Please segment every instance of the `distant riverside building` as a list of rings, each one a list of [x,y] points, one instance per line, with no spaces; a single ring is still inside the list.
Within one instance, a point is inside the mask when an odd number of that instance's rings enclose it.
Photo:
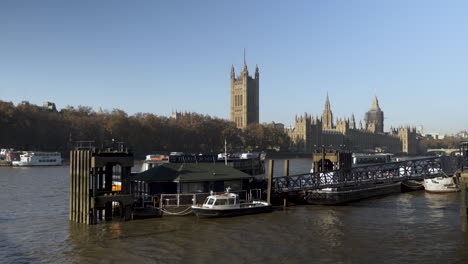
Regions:
[[[321,118],[312,116],[306,113],[302,116],[295,116],[295,127],[287,129],[288,135],[291,137],[292,149],[299,151],[310,152],[323,146],[335,148],[342,148],[360,151],[383,151],[397,153],[415,154],[418,150],[418,141],[415,127],[400,127],[395,129],[391,128],[389,132],[384,133],[384,125],[383,112],[379,106],[377,97],[375,97],[371,108],[365,115],[365,128],[360,120],[357,128],[354,114],[348,119],[340,118],[336,120],[336,125],[333,121],[333,116],[329,99],[327,94],[324,111]]]
[[[192,112],[186,112],[188,111],[182,112],[180,112],[176,110],[175,112],[173,111],[170,117],[170,118],[178,120],[179,119],[185,116],[189,116],[192,115]]]
[[[51,112],[55,112],[57,111],[55,103],[51,102],[46,101],[48,102],[43,102],[43,108]]]
[[[230,84],[230,120],[236,124],[237,128],[245,129],[250,124],[259,124],[259,68],[256,66],[254,78],[250,76],[244,59],[244,64],[240,75],[236,77],[235,74],[234,66],[231,67]]]
[[[285,128],[284,124],[280,123],[275,123],[273,122],[274,127],[279,130],[284,131]]]
[[[461,131],[457,133],[456,136],[460,138],[468,138],[468,132],[466,131]]]
[[[434,133],[427,133],[423,136],[429,139],[432,139],[441,140],[445,138],[445,135],[444,134]]]

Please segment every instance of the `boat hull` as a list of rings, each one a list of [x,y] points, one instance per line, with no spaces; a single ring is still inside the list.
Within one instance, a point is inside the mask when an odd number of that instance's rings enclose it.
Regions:
[[[457,189],[443,190],[427,190],[426,188],[426,192],[431,193],[438,194],[451,193],[458,192],[461,190]]]
[[[261,205],[263,206],[248,207],[229,209],[214,209],[198,207],[192,207],[192,210],[194,214],[198,216],[209,217],[226,217],[244,215],[262,213],[271,212],[272,210],[272,206],[270,205]]]
[[[456,192],[460,191],[458,187],[455,183],[453,178],[451,177],[436,177],[438,178],[430,179],[425,179],[424,182],[424,187],[426,191],[426,192],[433,193],[447,193]]]
[[[424,189],[424,185],[422,183],[415,181],[410,180],[406,181],[403,181],[401,184],[401,191],[403,192],[407,192],[419,190],[423,190]]]

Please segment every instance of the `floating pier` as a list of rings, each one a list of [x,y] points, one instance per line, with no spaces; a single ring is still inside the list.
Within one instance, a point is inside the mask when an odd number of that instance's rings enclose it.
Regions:
[[[314,153],[313,160],[313,171],[309,173],[288,176],[289,172],[285,172],[285,176],[273,177],[273,168],[269,170],[267,186],[267,196],[277,204],[285,199],[298,203],[321,204],[340,204],[372,197],[401,192],[401,182],[409,180],[420,180],[454,174],[457,157],[443,157],[425,158],[355,167],[351,167],[352,153],[332,151],[331,152]],[[271,168],[274,163],[270,161]]]
[[[100,150],[90,147],[78,147],[70,152],[70,193],[69,220],[80,223],[91,224],[96,224],[100,221],[106,220],[110,220],[115,216],[119,216],[124,220],[130,220],[132,216],[133,197],[130,193],[129,183],[127,179],[130,176],[131,168],[134,164],[134,159],[133,154],[123,147],[123,144],[116,147]]]

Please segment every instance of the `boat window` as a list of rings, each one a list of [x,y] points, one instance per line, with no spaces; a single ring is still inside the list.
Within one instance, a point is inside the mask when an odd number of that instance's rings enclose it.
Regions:
[[[225,199],[217,199],[215,205],[226,205],[227,204],[227,200]]]
[[[214,201],[214,199],[212,198],[207,198],[208,200],[209,201],[205,204],[212,205],[213,205]]]
[[[231,205],[235,204],[235,199],[233,198],[229,198],[228,200],[228,204]]]

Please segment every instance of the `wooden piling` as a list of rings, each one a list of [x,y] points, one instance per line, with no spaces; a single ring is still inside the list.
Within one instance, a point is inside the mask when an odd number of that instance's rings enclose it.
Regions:
[[[284,176],[289,176],[289,160],[284,160]]]
[[[70,182],[69,201],[69,220],[73,220],[74,208],[74,191],[73,193],[74,187],[74,170],[73,163],[70,163]],[[74,151],[70,151],[70,159],[73,160]]]
[[[91,151],[76,150],[70,152],[70,184],[69,219],[76,222],[89,224],[90,218],[90,171],[91,163],[90,165]]]
[[[84,166],[85,168],[85,205],[84,209],[85,219],[84,223],[89,224],[90,222],[90,195],[91,181],[90,176],[91,164],[91,153],[90,151],[86,151],[84,156],[85,162]]]
[[[80,151],[80,200],[80,217],[79,221],[82,223],[85,223],[85,209],[86,199],[85,192],[86,188],[85,173],[85,168],[84,151]]]
[[[272,183],[274,168],[274,160],[269,160],[269,171],[268,176],[267,193],[267,202],[270,203],[271,203],[272,184]]]
[[[74,155],[75,160],[73,161],[74,167],[74,213],[73,220],[76,222],[80,222],[78,221],[79,211],[79,192],[80,188],[79,183],[79,175],[78,173],[79,169],[79,165],[78,150]]]
[[[461,191],[461,216],[466,220],[464,221],[468,221],[468,171],[464,171],[460,173],[459,181],[460,179],[459,187]]]
[[[92,182],[93,180],[92,187],[92,197],[96,197],[97,195],[98,177],[99,177],[98,172],[98,168],[92,168]],[[93,204],[91,204],[92,212],[92,217],[91,224],[97,224],[98,218],[98,210],[97,210],[95,205]]]
[[[69,219],[74,222],[88,224],[95,224],[104,217],[107,221],[112,219],[112,202],[119,202],[121,211],[121,215],[126,221],[131,219],[133,200],[131,193],[129,180],[127,179],[130,175],[133,164],[133,154],[126,152],[114,152],[107,153],[97,152],[88,148],[87,150],[74,150],[70,152],[70,184]],[[120,172],[115,172],[121,179],[122,187],[122,191],[118,193],[113,192],[112,187],[115,166],[120,167]]]

